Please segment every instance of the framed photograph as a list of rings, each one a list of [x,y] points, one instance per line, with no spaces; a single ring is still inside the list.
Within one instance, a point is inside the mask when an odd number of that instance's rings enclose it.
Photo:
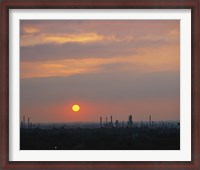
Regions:
[[[152,1],[120,0],[97,1],[87,0],[46,1],[30,0],[6,0],[1,2],[1,133],[1,169],[155,169],[186,169],[195,170],[200,169],[199,98],[199,0]]]

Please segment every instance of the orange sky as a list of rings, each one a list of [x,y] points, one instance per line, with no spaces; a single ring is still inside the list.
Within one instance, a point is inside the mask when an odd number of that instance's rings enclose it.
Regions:
[[[180,113],[180,75],[180,32],[179,30],[180,24],[178,20],[154,20],[150,21],[144,20],[63,20],[56,21],[50,20],[22,20],[20,26],[20,115],[30,115],[32,122],[61,122],[84,121],[99,121],[99,116],[108,117],[112,114],[114,119],[127,120],[129,114],[132,114],[134,120],[146,120],[151,113],[153,120],[179,120]],[[75,113],[71,110],[72,105],[76,103],[82,108],[79,112]]]

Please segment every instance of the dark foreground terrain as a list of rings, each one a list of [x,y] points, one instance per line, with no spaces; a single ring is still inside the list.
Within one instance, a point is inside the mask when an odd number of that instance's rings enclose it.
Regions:
[[[90,129],[84,128],[68,129],[62,128],[42,129],[38,128],[32,129],[21,129],[20,134],[20,149],[23,150],[77,150],[180,150],[180,129],[174,128],[165,128],[161,127],[153,129],[146,127],[141,127],[139,128],[98,128]]]

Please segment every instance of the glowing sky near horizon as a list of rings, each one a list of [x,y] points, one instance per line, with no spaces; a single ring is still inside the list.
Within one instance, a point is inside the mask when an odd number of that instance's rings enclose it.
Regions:
[[[180,120],[180,20],[89,20],[20,20],[20,116],[22,121],[23,115],[30,116],[32,122],[60,122],[89,121],[99,121],[100,115],[104,118],[112,115],[114,120],[118,119],[120,121],[128,119],[128,115],[132,114],[134,120],[138,121],[143,120],[148,120],[148,116],[151,115],[153,120]],[[81,108],[79,112],[74,113],[71,108],[74,104],[78,104]]]

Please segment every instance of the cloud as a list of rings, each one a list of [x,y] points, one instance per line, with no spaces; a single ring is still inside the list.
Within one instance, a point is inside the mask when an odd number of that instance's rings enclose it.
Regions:
[[[149,21],[121,20],[108,20],[80,20],[72,21],[68,20],[58,21],[41,21],[35,20],[33,21],[21,21],[21,28],[22,32],[20,40],[21,45],[20,52],[20,61],[41,61],[70,59],[81,58],[100,58],[128,56],[138,54],[141,48],[151,48],[155,47],[158,49],[163,46],[174,45],[180,45],[179,21],[174,20],[166,21],[157,20]],[[34,29],[38,29],[40,32],[32,33],[23,33],[24,28]]]
[[[67,34],[61,35],[63,34],[59,35],[44,35],[43,37],[45,42],[56,43],[60,44],[67,43],[87,43],[92,42],[101,41],[105,38],[104,37],[95,33],[85,33],[83,34],[73,34],[69,35]]]
[[[96,33],[97,32],[90,32],[86,33],[82,33],[64,34],[36,34],[38,35],[33,34],[28,36],[21,36],[20,45],[22,47],[39,45],[44,44],[52,44],[50,43],[56,44],[75,43],[89,43],[105,41],[103,42],[125,41],[129,41],[132,40],[132,37],[124,37],[121,39],[118,38],[112,35],[108,36],[101,35]],[[32,33],[36,33],[37,31],[35,29],[26,27],[26,32]],[[34,32],[35,30],[36,32]]]
[[[112,36],[109,37],[99,36],[99,42],[97,36],[99,35],[93,37],[89,35],[90,39],[85,43],[80,43],[81,39],[79,40],[80,37],[76,35],[70,39],[64,36],[58,35],[60,36],[46,37],[44,41],[52,42],[50,43],[31,46],[25,46],[20,48],[20,61],[43,61],[68,59],[91,58],[102,58],[113,57],[128,56],[138,54],[147,49],[150,51],[155,48],[157,49],[157,52],[164,47],[169,51],[174,50],[173,45],[179,50],[180,42],[180,37],[174,36],[170,33],[170,36],[165,37],[161,36],[155,36],[155,37],[151,35],[147,36],[135,37],[136,38],[130,37],[124,37],[120,39],[116,37]],[[84,37],[83,35],[83,41],[87,41],[87,36]],[[37,44],[38,42],[31,41],[32,44],[36,43]],[[42,41],[36,40],[40,43],[44,43]],[[89,42],[93,40],[97,42]],[[64,41],[68,41],[68,43],[64,43]]]
[[[67,59],[91,58],[95,58],[94,57],[98,58],[119,57],[123,55],[125,56],[136,53],[136,48],[137,44],[136,43],[128,42],[119,42],[116,41],[111,43],[107,42],[91,43],[87,44],[73,43],[62,44],[58,45],[50,44],[46,44],[34,46],[21,47],[20,54],[20,61],[43,61]]]
[[[104,65],[108,64],[112,65],[117,63],[120,65],[127,63],[131,63],[133,58],[129,57],[118,57],[116,58],[106,58],[108,59],[100,58],[94,58],[74,59],[68,59],[55,61],[39,62],[33,62],[35,63],[29,62],[21,62],[21,73],[20,77],[21,79],[26,78],[35,78],[61,76],[70,76],[72,75],[99,72],[105,70]]]
[[[42,32],[40,33],[53,34],[59,34],[57,33],[65,34],[91,32],[95,32],[99,34],[104,35],[106,36],[111,34],[116,35],[120,35],[118,36],[123,37],[129,35],[140,36],[145,35],[150,33],[156,35],[162,35],[166,34],[169,30],[179,30],[179,28],[180,20],[24,20],[20,21],[20,26],[22,30],[25,27],[32,27],[37,28]]]
[[[82,74],[102,72],[112,71],[119,72],[124,71],[135,72],[151,72],[174,71],[180,71],[180,53],[179,46],[172,45],[160,48],[154,47],[142,48],[138,49],[138,53],[127,56],[105,57],[74,58],[53,60],[35,61],[37,62],[27,61],[21,61],[21,72],[20,79],[27,78],[47,77],[62,76],[70,76],[78,74]]]
[[[28,36],[28,37],[26,36],[21,38],[20,44],[22,47],[27,46],[31,46],[45,44],[53,43],[56,44],[73,43],[89,43],[98,41],[102,41],[104,38],[104,37],[95,33],[86,33],[82,34],[43,34]]]
[[[29,34],[38,33],[39,31],[39,29],[38,28],[30,27],[24,27],[23,30],[24,33]]]
[[[91,58],[100,58],[117,57],[134,55],[140,53],[140,49],[148,49],[155,48],[158,50],[164,46],[166,46],[169,51],[171,47],[179,45],[179,43],[172,43],[165,40],[160,39],[156,41],[157,40],[148,40],[142,41],[138,39],[132,40],[128,39],[128,37],[124,37],[123,41],[121,41],[117,39],[111,38],[114,40],[109,40],[105,41],[89,43],[66,43],[57,45],[53,44],[44,44],[32,46],[21,47],[20,54],[20,61],[43,61],[68,59]]]

